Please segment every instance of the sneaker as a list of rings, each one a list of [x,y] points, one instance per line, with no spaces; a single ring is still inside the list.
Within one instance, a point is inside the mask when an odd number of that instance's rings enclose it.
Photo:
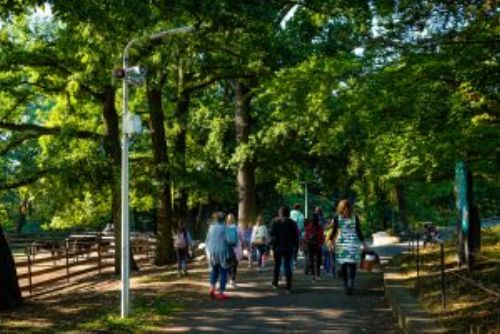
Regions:
[[[215,298],[219,300],[224,300],[228,299],[228,296],[223,292],[219,292],[219,293],[215,295]]]
[[[209,290],[209,294],[211,298],[215,298],[215,290],[214,288],[210,288]]]

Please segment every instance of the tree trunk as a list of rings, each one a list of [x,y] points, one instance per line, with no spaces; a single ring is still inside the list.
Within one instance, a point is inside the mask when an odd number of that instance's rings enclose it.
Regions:
[[[399,213],[401,226],[400,225],[400,230],[405,231],[408,229],[407,218],[406,199],[404,185],[402,184],[397,184],[396,187],[396,193],[398,204]]]
[[[190,91],[182,90],[178,95],[175,113],[175,118],[177,121],[180,128],[180,131],[175,138],[174,146],[175,150],[174,155],[176,160],[175,165],[175,178],[177,181],[175,185],[179,193],[179,197],[174,200],[174,214],[176,221],[184,221],[188,219],[188,193],[185,186],[186,156],[186,144],[187,128],[189,108],[190,98]]]
[[[157,201],[157,236],[158,242],[156,250],[155,261],[155,265],[163,265],[168,263],[174,257],[172,235],[173,220],[172,209],[172,201],[170,189],[170,179],[169,164],[167,152],[167,142],[165,133],[164,116],[162,102],[162,94],[159,88],[148,86],[147,94],[150,116],[149,125],[151,136],[155,166],[155,176],[158,183],[157,190],[158,194]]]
[[[103,107],[103,115],[105,127],[105,151],[110,161],[112,180],[111,178],[112,202],[112,221],[114,229],[115,247],[115,260],[114,264],[115,274],[120,274],[121,262],[121,177],[121,146],[119,136],[119,120],[115,105],[115,89],[107,86],[102,103]],[[138,267],[133,257],[132,251],[130,254],[130,266],[131,270],[138,270]]]
[[[2,225],[0,223],[0,310],[12,309],[23,303],[22,297],[17,275],[15,264],[13,257],[2,229]]]
[[[19,206],[19,217],[16,223],[16,234],[18,235],[22,233],[22,229],[24,225],[25,225],[27,221],[27,217],[29,210],[29,200],[28,198],[24,198],[21,202]]]
[[[255,200],[256,196],[255,185],[255,167],[252,161],[245,160],[240,165],[238,169],[237,178],[238,206],[238,221],[246,225],[252,221],[255,217]],[[249,138],[251,121],[250,114],[250,100],[251,94],[250,89],[238,80],[235,85],[236,91],[235,125],[236,133],[236,139],[237,145],[241,145],[247,143]]]
[[[467,168],[467,197],[469,212],[469,223],[467,237],[467,263],[470,271],[474,268],[476,256],[480,251],[480,238],[481,231],[479,210],[475,203],[475,199],[473,187],[473,175],[470,169],[471,168]]]

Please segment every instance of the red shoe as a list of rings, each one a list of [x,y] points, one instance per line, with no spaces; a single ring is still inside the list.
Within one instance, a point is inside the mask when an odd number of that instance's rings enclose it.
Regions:
[[[215,298],[215,290],[214,288],[210,288],[209,290],[209,294],[211,298]]]
[[[227,300],[228,298],[228,296],[222,292],[219,292],[221,293],[215,295],[215,298],[219,300]]]

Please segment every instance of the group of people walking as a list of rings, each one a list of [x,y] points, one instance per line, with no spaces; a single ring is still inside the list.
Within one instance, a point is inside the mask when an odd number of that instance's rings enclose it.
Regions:
[[[304,273],[312,276],[313,281],[319,280],[322,264],[326,274],[336,276],[338,270],[343,279],[346,294],[352,294],[357,265],[361,260],[361,248],[366,248],[360,226],[359,217],[354,213],[351,201],[344,199],[338,204],[335,217],[329,221],[324,218],[320,208],[315,209],[312,217],[306,218],[300,211],[300,205],[295,205],[292,211],[286,204],[279,208],[277,217],[272,220],[269,230],[260,214],[257,218],[255,225],[248,227],[237,225],[234,215],[221,212],[214,212],[206,238],[205,248],[210,271],[210,286],[209,293],[212,298],[227,299],[225,292],[228,279],[233,287],[237,287],[237,271],[242,258],[247,257],[249,267],[255,259],[259,270],[265,266],[266,259],[271,253],[274,260],[273,276],[271,283],[273,289],[278,289],[280,277],[284,276],[286,293],[291,293],[292,287],[293,272],[297,267],[299,251],[305,255]],[[184,252],[178,252],[179,273],[186,273]]]

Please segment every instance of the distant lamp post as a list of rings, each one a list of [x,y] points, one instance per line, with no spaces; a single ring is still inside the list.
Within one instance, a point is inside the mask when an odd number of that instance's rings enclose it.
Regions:
[[[306,219],[308,216],[308,186],[307,182],[303,181],[305,182],[299,182],[303,184],[304,184],[304,215]]]
[[[140,120],[138,116],[129,114],[128,107],[128,95],[129,84],[138,85],[142,85],[144,81],[146,72],[145,69],[138,66],[129,67],[129,51],[133,44],[145,39],[143,38],[137,38],[129,41],[123,51],[123,68],[114,71],[114,77],[123,79],[123,101],[122,130],[121,189],[122,189],[121,196],[121,267],[121,317],[124,318],[128,316],[129,312],[129,297],[130,281],[129,274],[130,270],[129,265],[130,261],[129,246],[129,160],[129,153],[128,149],[129,141],[129,137],[134,133],[140,131]],[[191,27],[182,27],[156,33],[145,38],[151,42],[167,36],[192,32],[195,29]]]

